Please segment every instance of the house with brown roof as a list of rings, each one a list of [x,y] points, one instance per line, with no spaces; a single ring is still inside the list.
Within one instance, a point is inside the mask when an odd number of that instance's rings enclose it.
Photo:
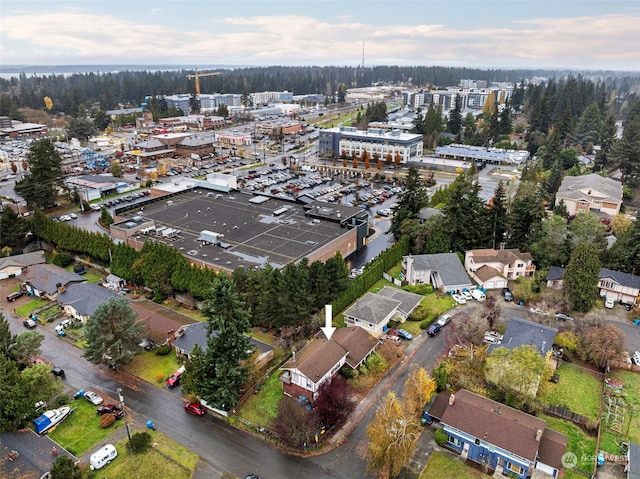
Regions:
[[[553,478],[558,478],[562,467],[562,459],[567,443],[567,436],[546,427],[546,421],[465,390],[460,390],[454,394],[447,392],[441,393],[449,396],[445,411],[440,413],[443,430],[447,435],[446,445],[459,453],[463,459],[472,461],[488,468],[490,472],[526,479],[536,471]],[[441,400],[433,404],[442,404]]]
[[[37,251],[6,257],[0,258],[0,280],[21,275],[23,272],[27,271],[29,267],[33,265],[46,263],[44,251],[39,250]]]
[[[531,254],[527,252],[523,253],[518,249],[502,249],[498,250],[490,249],[468,250],[465,255],[465,269],[474,281],[484,289],[496,289],[507,287],[508,281],[517,279],[519,277],[528,277],[534,274],[536,267],[533,263],[533,258]]]
[[[356,327],[337,328],[329,341],[322,334],[315,338],[298,352],[294,352],[292,356],[281,368],[283,372],[279,378],[283,385],[283,389],[286,394],[296,398],[303,396],[312,400],[317,398],[320,387],[345,365],[356,370],[375,350],[379,341],[362,328]]]

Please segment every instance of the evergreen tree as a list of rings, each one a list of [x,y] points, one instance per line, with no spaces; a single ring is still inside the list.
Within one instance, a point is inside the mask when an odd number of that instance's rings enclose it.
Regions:
[[[622,236],[617,240],[608,252],[607,257],[607,267],[612,269],[637,275],[640,274],[640,220],[635,220]]]
[[[509,212],[509,228],[508,245],[512,248],[519,248],[523,250],[528,250],[530,241],[535,235],[541,224],[541,220],[545,217],[545,212],[540,193],[536,184],[528,181],[522,181],[519,186]]]
[[[581,145],[584,150],[590,142],[592,145],[598,141],[604,123],[600,109],[597,104],[598,103],[593,102],[583,112],[577,125],[574,137],[577,144]]]
[[[248,378],[248,372],[246,361],[252,354],[252,348],[245,334],[249,332],[251,327],[249,316],[238,296],[235,286],[230,276],[220,273],[215,279],[204,303],[201,310],[203,315],[207,318],[209,324],[208,329],[207,349],[205,353],[204,366],[206,373],[206,379],[201,385],[200,394],[211,406],[224,410],[230,410],[236,406],[242,387]]]
[[[508,228],[508,222],[507,199],[505,185],[501,180],[495,189],[492,204],[489,209],[489,218],[493,226],[493,248],[496,248],[502,241],[506,239],[506,235]]]
[[[115,368],[130,363],[135,355],[140,352],[141,337],[144,326],[144,322],[136,322],[137,315],[129,303],[125,298],[111,298],[99,306],[89,319],[86,326],[85,336],[86,342],[84,356],[90,361],[96,364],[105,364]]]
[[[196,343],[188,356],[184,365],[185,369],[180,378],[180,383],[182,392],[188,394],[192,394],[196,396],[200,396],[200,388],[207,378],[207,372],[205,368],[205,356],[201,347]]]
[[[15,191],[26,200],[28,205],[40,208],[47,208],[54,205],[56,201],[59,189],[63,187],[62,171],[61,167],[62,159],[55,149],[54,143],[51,138],[44,138],[33,142],[27,155],[27,162],[29,166],[29,173],[22,181],[15,183]]]
[[[599,272],[601,268],[598,249],[595,245],[588,243],[582,243],[575,248],[572,254],[564,276],[564,286],[568,300],[574,310],[582,312],[587,312],[594,306],[598,296],[598,290]]]
[[[406,179],[405,189],[399,196],[398,202],[394,209],[394,213],[389,231],[393,234],[397,241],[400,237],[400,231],[402,223],[408,219],[416,219],[421,209],[428,205],[429,202],[427,192],[421,181],[418,170],[415,166],[410,166]]]
[[[455,104],[454,109],[449,112],[449,117],[447,123],[447,131],[455,135],[459,133],[462,128],[463,120],[461,112],[462,108],[462,101],[460,95],[456,93],[455,100]]]
[[[0,214],[0,245],[3,247],[8,246],[12,248],[22,243],[29,228],[28,224],[25,219],[19,216],[13,209],[6,205]]]

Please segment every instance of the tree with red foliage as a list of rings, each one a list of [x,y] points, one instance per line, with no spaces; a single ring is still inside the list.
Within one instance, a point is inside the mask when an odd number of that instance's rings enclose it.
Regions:
[[[315,410],[320,421],[328,428],[338,425],[345,421],[354,410],[356,406],[354,399],[354,391],[343,376],[335,375],[330,382],[323,383],[319,390],[319,395],[315,403]]]
[[[588,327],[579,334],[579,354],[583,360],[587,360],[600,368],[605,369],[608,367],[610,361],[616,359],[625,350],[625,336],[619,328],[610,324],[597,324]]]

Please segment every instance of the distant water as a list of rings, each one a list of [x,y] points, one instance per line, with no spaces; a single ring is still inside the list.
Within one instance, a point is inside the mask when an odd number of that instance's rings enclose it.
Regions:
[[[115,73],[122,71],[146,71],[150,72],[163,71],[173,71],[186,70],[191,71],[195,68],[202,71],[206,70],[225,69],[234,69],[244,67],[236,65],[199,65],[195,66],[191,65],[72,65],[50,66],[5,65],[0,65],[0,78],[4,79],[17,78],[23,72],[27,77],[36,76],[62,75],[66,77],[75,74],[98,73],[96,74]]]

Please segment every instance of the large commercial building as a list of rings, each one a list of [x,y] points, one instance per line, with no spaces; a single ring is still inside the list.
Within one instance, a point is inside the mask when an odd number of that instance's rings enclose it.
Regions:
[[[176,248],[193,264],[220,270],[232,271],[238,267],[258,267],[268,263],[277,268],[306,258],[310,261],[325,261],[339,251],[345,258],[364,247],[368,231],[368,213],[360,208],[315,201],[305,204],[264,195],[253,195],[239,192],[222,185],[216,185],[214,179],[194,182],[189,188],[152,198],[142,204],[130,205],[116,211],[116,222],[109,228],[114,241],[123,242],[140,249],[145,241],[161,242]]]
[[[200,108],[203,112],[216,110],[220,105],[224,105],[228,107],[239,107],[241,104],[241,94],[199,94]],[[164,97],[169,108],[173,107],[182,111],[187,116],[190,112],[190,103],[192,95],[190,94],[177,94]]]
[[[401,163],[406,163],[413,157],[422,156],[423,150],[423,136],[419,134],[404,133],[399,130],[388,131],[380,128],[370,128],[366,131],[358,130],[354,127],[336,127],[319,131],[319,156],[324,157],[339,157],[345,155],[350,158],[354,152],[359,157],[365,150],[372,158],[376,152],[382,160],[389,154],[395,159],[396,155],[400,155]]]

